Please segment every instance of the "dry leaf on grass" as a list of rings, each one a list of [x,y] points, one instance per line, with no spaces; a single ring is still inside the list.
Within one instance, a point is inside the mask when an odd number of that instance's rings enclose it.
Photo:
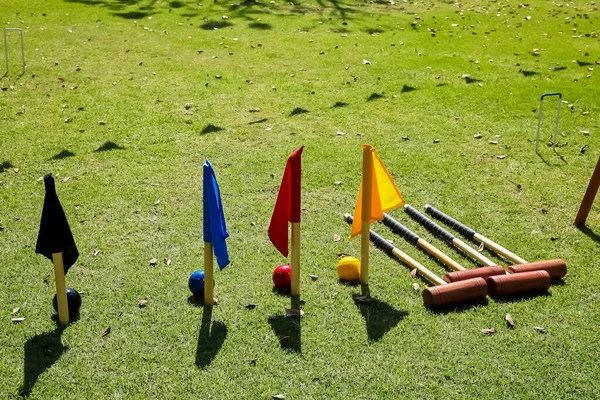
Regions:
[[[481,331],[483,334],[487,334],[490,335],[496,333],[496,332],[495,328],[484,328],[486,329],[482,329]]]
[[[339,242],[341,240],[341,236],[337,234],[334,234],[333,241],[335,242]]]
[[[19,312],[21,308],[19,307],[15,307],[14,309],[13,307],[12,313],[15,314]]]
[[[415,268],[416,269],[412,269],[410,272],[411,277],[416,278],[418,270]]]
[[[152,258],[149,262],[149,263],[151,266],[155,266],[157,264],[158,260],[156,258]]]
[[[481,242],[477,250],[478,252],[482,252],[484,250],[485,246],[484,242]]]
[[[103,338],[107,336],[111,333],[111,328],[109,327],[105,328],[101,333],[101,337],[103,337]]]
[[[534,327],[535,330],[540,333],[546,333],[546,329],[542,327],[536,327],[538,326]]]
[[[513,320],[510,314],[507,313],[505,317],[505,321],[506,320],[508,325],[510,328],[514,328],[515,325]]]
[[[14,323],[14,324],[23,322],[26,319],[23,317],[19,317],[21,318],[15,318],[11,319],[11,322]]]
[[[137,300],[137,306],[138,304],[139,308],[143,308],[146,307],[148,301],[146,300]]]
[[[319,278],[318,276],[313,274],[309,274],[309,277],[314,281],[315,281]]]
[[[96,249],[93,254],[94,257],[96,257],[101,251],[97,249]]]
[[[271,397],[276,400],[281,400],[286,398],[286,396],[282,394],[278,394]]]

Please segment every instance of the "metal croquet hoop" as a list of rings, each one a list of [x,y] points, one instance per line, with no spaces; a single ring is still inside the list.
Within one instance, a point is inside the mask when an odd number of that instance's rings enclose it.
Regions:
[[[4,28],[4,37],[5,57],[6,73],[2,76],[7,76],[9,72],[9,58],[7,38],[7,31],[18,31],[20,34],[21,49],[22,61],[22,74],[24,74],[26,69],[25,59],[24,54],[24,46],[23,33],[21,28]]]
[[[560,116],[560,111],[562,99],[562,96],[560,92],[554,92],[548,93],[542,95],[540,99],[540,104],[538,118],[538,123],[536,139],[536,144],[535,149],[537,154],[539,155],[538,148],[541,127],[542,115],[543,101],[545,97],[558,96],[558,101],[556,118],[554,136],[553,140],[552,145],[554,152],[556,152],[557,138],[558,128]]]

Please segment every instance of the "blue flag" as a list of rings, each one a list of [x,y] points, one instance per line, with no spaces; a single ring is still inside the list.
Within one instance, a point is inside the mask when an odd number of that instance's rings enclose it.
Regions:
[[[216,257],[218,265],[221,270],[227,266],[230,261],[227,247],[225,239],[229,237],[226,226],[220,192],[214,171],[212,166],[207,158],[203,166],[203,236],[204,242],[212,243],[214,253]]]

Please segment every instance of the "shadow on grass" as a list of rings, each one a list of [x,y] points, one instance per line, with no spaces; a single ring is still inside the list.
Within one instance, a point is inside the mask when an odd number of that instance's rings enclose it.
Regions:
[[[384,98],[384,95],[382,94],[376,93],[372,93],[367,99],[367,101],[371,101],[379,99]]]
[[[111,141],[106,141],[106,142],[96,149],[95,148],[94,152],[101,152],[115,150],[123,150],[126,148],[115,143]]]
[[[248,125],[259,124],[259,123],[263,123],[268,121],[268,118],[263,118],[261,119],[249,122]]]
[[[528,77],[536,75],[540,74],[539,73],[534,71],[522,70],[522,69],[518,71],[525,77]]]
[[[333,108],[337,108],[344,107],[348,106],[348,103],[339,101],[338,101],[331,107]]]
[[[361,301],[354,297],[355,304],[359,309],[365,320],[369,342],[371,343],[379,341],[382,337],[399,323],[408,313],[404,311],[397,310],[383,301],[374,298],[367,302]]]
[[[297,353],[301,353],[301,321],[299,316],[286,317],[282,315],[270,315],[268,321],[272,329],[279,340],[282,350],[295,352]]]
[[[209,124],[200,132],[200,134],[205,135],[203,134],[214,133],[219,132],[224,130],[225,129],[211,124]]]
[[[280,289],[277,288],[274,286],[273,285],[272,292],[278,296],[291,298],[291,295],[290,290]]]
[[[434,314],[442,314],[444,315],[450,313],[458,313],[468,311],[478,307],[488,305],[488,297],[483,298],[478,300],[473,300],[459,304],[454,304],[441,307],[429,308],[430,312]]]
[[[252,29],[263,30],[270,30],[274,28],[269,24],[260,22],[253,22],[249,24],[248,27]]]
[[[592,240],[596,242],[596,243],[600,243],[600,235],[596,233],[592,230],[586,225],[582,225],[584,226],[577,227],[578,229]]]
[[[304,109],[299,107],[296,107],[291,111],[290,116],[292,116],[309,113],[309,110]]]
[[[24,382],[19,391],[19,396],[26,398],[30,395],[35,384],[41,375],[57,361],[68,347],[63,345],[61,338],[63,332],[66,327],[59,325],[51,332],[47,332],[39,334],[27,340],[24,346]]]
[[[72,152],[68,150],[62,150],[62,151],[56,154],[49,159],[52,160],[59,160],[74,156],[76,155]]]
[[[208,21],[199,26],[203,30],[210,30],[221,29],[229,27],[234,25],[230,22],[226,21]]]
[[[11,162],[7,161],[3,161],[5,162],[0,163],[0,172],[4,172],[5,169],[13,168],[14,166]]]
[[[553,295],[547,291],[542,292],[532,292],[513,295],[512,296],[494,297],[494,301],[498,303],[512,303],[530,300],[534,298],[543,297],[550,297]],[[560,285],[560,283],[553,282],[553,285]]]
[[[583,61],[577,60],[576,63],[577,63],[579,67],[586,67],[594,65],[592,62]]]
[[[484,81],[479,79],[478,79],[470,77],[471,76],[465,76],[464,78],[466,83],[468,84],[475,83],[479,83]]]
[[[568,163],[564,157],[560,154],[556,152],[552,153],[558,158],[565,164],[569,164]],[[537,154],[547,166],[552,166],[542,155],[541,153],[537,153]],[[563,165],[559,163],[557,164],[553,164],[556,165]]]
[[[406,93],[418,90],[417,88],[406,85],[403,85],[402,90],[401,88],[401,93]]]
[[[203,313],[200,328],[196,352],[196,357],[195,364],[202,369],[210,365],[220,350],[227,336],[228,331],[226,325],[220,321],[212,321],[212,314],[213,306],[205,306],[203,309]]]

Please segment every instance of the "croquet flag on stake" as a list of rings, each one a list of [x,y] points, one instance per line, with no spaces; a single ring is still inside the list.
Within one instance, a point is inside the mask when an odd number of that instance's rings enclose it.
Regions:
[[[383,212],[388,211],[405,203],[402,196],[389,173],[378,156],[376,150],[368,145],[363,145],[362,170],[362,179],[358,197],[352,226],[351,237],[361,234],[361,261],[360,278],[362,295],[358,299],[367,301],[371,298],[368,285],[370,229],[371,222],[383,219]]]
[[[36,252],[52,260],[52,254],[59,253],[63,254],[64,273],[66,274],[68,270],[76,261],[79,255],[72,233],[64,212],[57,195],[55,185],[55,181],[51,174],[44,176],[45,194],[39,232],[36,247]]]
[[[304,145],[291,155],[288,159],[277,199],[275,205],[268,231],[269,238],[275,247],[286,257],[288,256],[288,223],[299,223],[301,218],[301,156]]]
[[[221,270],[227,266],[230,262],[226,241],[229,236],[227,231],[219,187],[216,178],[212,165],[207,159],[203,166],[203,238],[205,243],[211,243],[218,265]]]
[[[212,306],[215,302],[213,294],[213,251],[220,269],[226,268],[230,261],[227,246],[225,241],[229,236],[226,227],[222,203],[219,188],[214,171],[210,163],[207,159],[203,166],[203,229],[204,251],[204,302],[205,306]]]
[[[369,151],[372,162],[371,173],[371,199],[370,222],[383,219],[383,213],[400,206],[404,204],[404,200],[399,190],[396,186],[389,172],[384,165],[378,155],[375,149],[368,145],[363,145],[363,151]],[[354,218],[351,231],[351,237],[354,237],[361,233],[362,223],[363,193],[363,189],[365,177],[363,176],[361,183],[354,213]]]
[[[291,241],[292,245],[291,258],[291,283],[292,309],[299,310],[300,308],[299,298],[300,294],[300,231],[301,209],[301,156],[304,146],[302,146],[291,155],[288,159],[277,199],[275,205],[268,231],[269,238],[276,248],[286,257],[288,256],[288,222],[291,223]]]
[[[51,174],[44,175],[45,194],[42,214],[36,247],[36,253],[42,254],[53,262],[55,278],[59,322],[63,325],[69,324],[69,315],[65,279],[65,275],[68,270],[75,262],[79,255],[76,245],[64,212],[57,196],[54,179]]]

